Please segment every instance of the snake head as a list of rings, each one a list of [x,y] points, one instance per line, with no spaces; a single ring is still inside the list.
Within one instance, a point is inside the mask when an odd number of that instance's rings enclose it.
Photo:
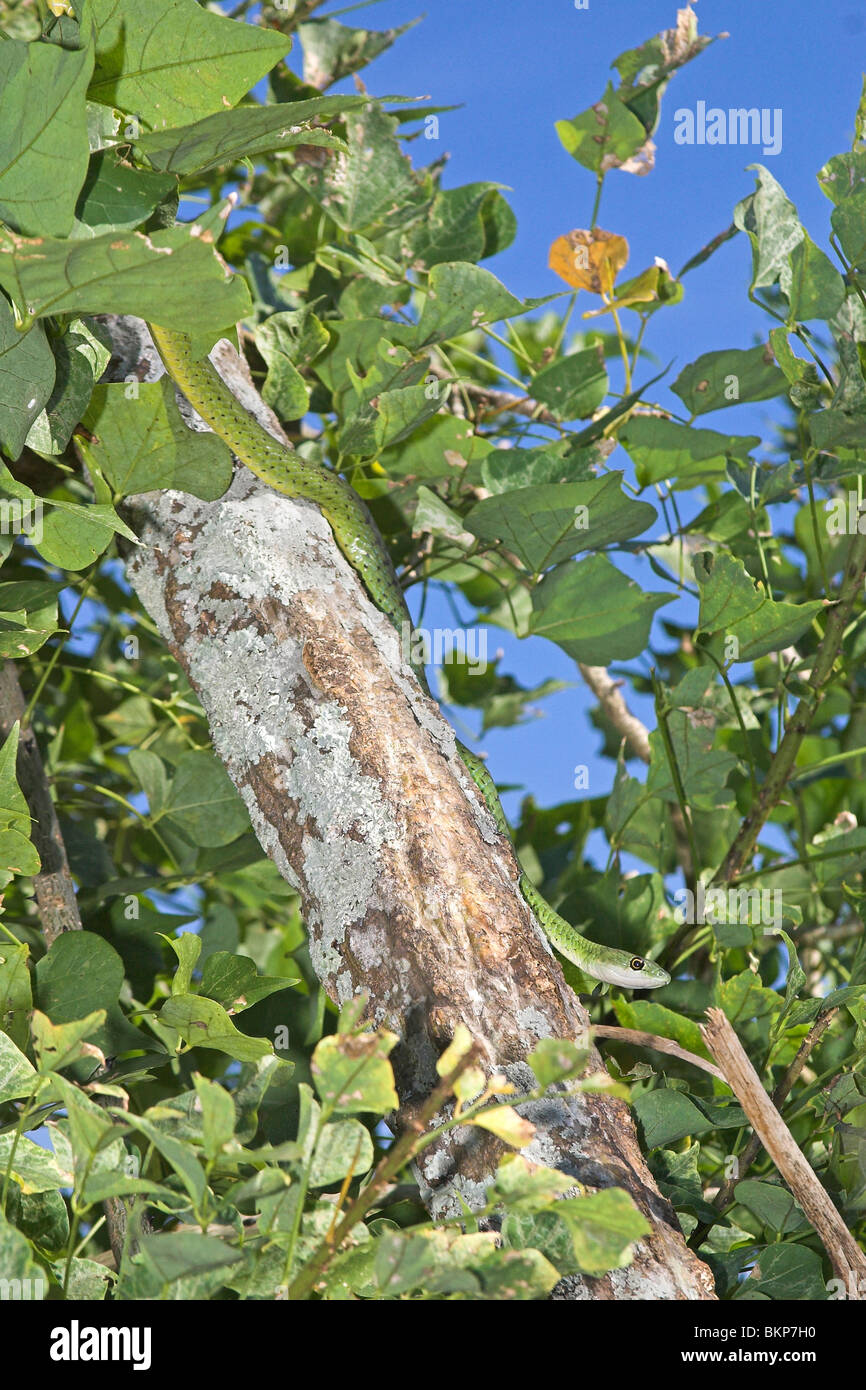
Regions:
[[[593,975],[605,982],[623,987],[642,990],[659,988],[669,983],[671,978],[668,972],[654,962],[638,955],[620,951],[607,951],[604,961],[594,962]]]

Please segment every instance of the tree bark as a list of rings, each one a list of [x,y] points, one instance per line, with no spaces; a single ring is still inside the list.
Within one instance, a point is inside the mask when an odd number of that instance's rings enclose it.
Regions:
[[[301,896],[314,967],[331,998],[339,1003],[367,990],[372,1022],[397,1031],[402,1040],[393,1057],[401,1105],[396,1126],[406,1125],[435,1084],[437,1058],[462,1022],[482,1047],[488,1071],[504,1071],[521,1089],[534,1081],[524,1058],[542,1037],[580,1037],[589,1024],[518,889],[516,862],[456,753],[453,731],[403,662],[398,635],[369,599],[316,507],[270,491],[240,467],[227,494],[212,504],[175,491],[134,498],[132,520],[143,544],[128,562],[129,579],[202,701],[217,752],[243,797],[262,847]],[[643,1160],[627,1105],[607,1095],[573,1095],[564,1089],[524,1111],[538,1129],[525,1157],[563,1170],[592,1190],[616,1185],[628,1190],[653,1227],[629,1267],[596,1279],[564,1279],[553,1296],[568,1299],[712,1299],[711,1272],[684,1243],[671,1207],[660,1195]],[[418,1175],[424,1200],[433,1217],[480,1205],[503,1149],[498,1140],[478,1130],[458,1130],[423,1155]],[[118,351],[115,374],[159,375],[156,357],[140,323],[129,319],[110,323]],[[243,365],[225,341],[212,354],[217,368],[246,406],[279,438],[280,428],[251,386]]]

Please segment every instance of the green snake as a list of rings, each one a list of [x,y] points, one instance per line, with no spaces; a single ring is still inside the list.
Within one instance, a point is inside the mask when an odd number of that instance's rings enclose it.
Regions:
[[[399,632],[411,620],[390,556],[362,498],[339,475],[308,461],[269,435],[249,414],[232,393],[207,359],[194,356],[187,335],[152,324],[148,325],[167,372],[200,416],[256,476],[285,496],[307,499],[317,504],[332,529],[337,544],[362,581],[371,598]],[[484,762],[457,740],[458,752],[501,833],[510,840],[520,869],[519,886],[553,948],[589,976],[602,982],[630,988],[649,989],[666,985],[671,977],[661,966],[642,957],[590,941],[556,913],[530,881],[519,860],[496,788]],[[424,690],[429,693],[423,666],[412,666]]]

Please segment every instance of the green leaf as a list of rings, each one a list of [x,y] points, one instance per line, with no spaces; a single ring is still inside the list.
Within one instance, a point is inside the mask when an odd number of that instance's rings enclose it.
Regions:
[[[85,1055],[85,1049],[82,1045],[83,1041],[99,1032],[105,1023],[106,1011],[101,1009],[67,1024],[55,1024],[36,1008],[32,1014],[30,1022],[34,1049],[39,1071],[43,1074],[58,1070]]]
[[[673,1040],[685,1049],[706,1058],[710,1056],[699,1027],[695,1021],[652,1001],[635,999],[630,1001],[621,998],[615,1000],[613,1005],[618,1022],[624,1027],[641,1030]]]
[[[765,988],[758,977],[750,970],[745,970],[721,983],[719,994],[719,1001],[724,1012],[732,1023],[745,1022],[751,1019],[764,1017],[768,1014],[774,1013],[781,1007],[781,1001],[775,991]]]
[[[92,1100],[76,1085],[56,1073],[50,1077],[50,1089],[66,1109],[67,1118],[59,1123],[68,1134],[72,1147],[76,1189],[80,1197],[89,1177],[96,1172],[105,1173],[107,1167],[113,1170],[123,1150],[109,1114]],[[117,1175],[112,1171],[112,1179]]]
[[[26,1048],[29,1039],[28,1016],[32,1003],[30,980],[28,965],[29,948],[24,944],[15,944],[10,941],[0,941],[0,1029],[21,1049]],[[2,779],[0,779],[0,796],[2,796]]]
[[[428,269],[438,264],[458,260],[475,263],[494,252],[487,245],[491,219],[497,217],[505,219],[512,215],[496,184],[490,183],[471,183],[457,188],[439,191],[427,216],[411,229],[411,263]],[[512,239],[505,231],[505,246]]]
[[[558,1170],[534,1165],[518,1153],[508,1153],[500,1160],[494,1183],[488,1188],[486,1196],[488,1203],[501,1202],[509,1212],[522,1209],[530,1211],[546,1209],[574,1185],[573,1177]],[[564,1073],[560,1073],[559,1079],[564,1079]],[[566,1044],[573,1049],[575,1044]]]
[[[626,579],[603,554],[577,562],[561,565],[545,576],[532,593],[531,632],[551,639],[577,661],[600,665],[637,656],[646,646],[653,615],[659,607],[671,601],[670,595],[645,592],[635,581]]]
[[[14,1287],[14,1281],[20,1281],[21,1297],[27,1297],[28,1292],[31,1297],[40,1298],[47,1292],[48,1282],[41,1267],[33,1258],[33,1251],[29,1241],[9,1222],[4,1214],[0,1211],[0,1267],[3,1271],[4,1289],[4,1299],[10,1296],[9,1289]]]
[[[255,1004],[269,995],[298,983],[290,978],[262,976],[258,974],[255,963],[249,957],[232,954],[224,951],[216,951],[208,956],[204,964],[200,989],[201,994],[210,997],[232,1012],[238,1012]]]
[[[547,1087],[555,1083],[579,1077],[586,1068],[589,1055],[587,1048],[578,1047],[573,1041],[548,1038],[540,1041],[526,1060],[536,1076],[539,1086]]]
[[[311,1069],[316,1088],[323,1102],[338,1112],[347,1113],[368,1112],[385,1115],[399,1104],[388,1056],[398,1040],[396,1035],[382,1029],[378,1033],[344,1034],[322,1038],[314,1051]]]
[[[711,638],[711,647],[726,664],[731,661],[750,661],[794,643],[810,626],[816,614],[823,610],[823,603],[818,600],[801,604],[777,603],[768,596],[762,584],[751,579],[741,561],[724,553],[700,552],[693,563],[701,598],[698,632]],[[735,656],[730,645],[732,640],[736,643]]]
[[[142,1257],[153,1270],[162,1284],[169,1284],[188,1277],[218,1270],[223,1270],[238,1264],[243,1258],[242,1253],[219,1238],[193,1232],[176,1232],[145,1237],[141,1243]]]
[[[222,111],[190,124],[144,134],[135,144],[135,155],[145,158],[153,169],[185,176],[236,163],[266,153],[302,145],[344,149],[344,143],[328,133],[309,124],[312,120],[325,121],[366,105],[370,98],[359,95],[342,95],[267,106],[247,106],[231,111]]]
[[[66,1247],[69,1236],[69,1223],[67,1206],[59,1191],[55,1189],[40,1193],[26,1194],[19,1189],[20,1210],[16,1220],[17,1228],[44,1251],[59,1251]]]
[[[373,1144],[368,1129],[357,1120],[347,1119],[325,1125],[321,1132],[313,1154],[308,1182],[311,1188],[323,1188],[341,1181],[351,1173],[355,1179],[362,1176],[372,1167],[374,1160]]]
[[[668,1088],[663,1088],[634,1097],[634,1109],[643,1130],[645,1142],[648,1149],[665,1147],[688,1135],[697,1135],[715,1127],[685,1094]]]
[[[523,1207],[508,1210],[503,1225],[503,1238],[508,1246],[538,1249],[553,1265],[561,1276],[578,1271],[596,1276],[608,1270],[628,1265],[633,1258],[632,1243],[649,1232],[649,1226],[628,1195],[620,1189],[611,1189],[585,1197],[560,1200],[547,1210],[534,1210]]]
[[[304,333],[302,315],[292,312],[273,314],[255,330],[256,344],[268,366],[268,373],[262,391],[262,397],[281,419],[288,421],[302,418],[309,408],[309,388],[294,363],[296,352],[302,361],[309,360],[328,343],[328,334],[313,314],[308,316],[313,326],[312,332]]]
[[[557,1205],[557,1213],[562,1215],[571,1232],[576,1260],[580,1269],[588,1275],[598,1275],[610,1269],[623,1267],[631,1263],[633,1256],[633,1243],[650,1233],[651,1227],[627,1192],[617,1188],[611,1188],[584,1197],[567,1199]]]
[[[123,1116],[124,1121],[147,1138],[177,1174],[195,1204],[200,1204],[207,1190],[206,1176],[190,1145],[177,1139],[166,1133],[148,1115],[140,1116],[130,1113]],[[163,1011],[171,1004],[177,1001],[168,1000]],[[172,1238],[168,1236],[159,1236],[160,1240]]]
[[[58,630],[57,600],[59,591],[55,585],[44,582],[18,581],[0,585],[0,655],[14,659],[31,654],[40,648],[49,637]],[[28,515],[36,516],[35,510],[30,511],[28,503],[17,509],[17,517],[23,518]],[[6,516],[15,516],[15,503],[6,505]],[[23,533],[28,534],[29,528],[22,527]],[[5,505],[0,500],[0,510]]]
[[[308,20],[298,25],[297,34],[303,49],[303,81],[321,90],[366,66],[395,42],[397,38],[415,26],[420,20],[413,20],[399,27],[380,31],[369,31],[362,28],[349,28],[330,18]]]
[[[0,1104],[16,1099],[31,1095],[38,1081],[38,1074],[33,1066],[5,1032],[0,1032]]]
[[[44,43],[25,43],[9,40],[0,44],[0,81],[6,117],[0,126],[0,218],[26,235],[68,236],[72,229],[75,201],[86,174],[89,151],[84,97],[93,68],[93,52],[88,46],[75,51]]]
[[[192,974],[201,951],[202,945],[201,937],[196,932],[184,932],[175,938],[161,934],[172,948],[178,960],[178,966],[172,979],[172,995],[190,994]]]
[[[158,1016],[162,1024],[176,1029],[189,1046],[213,1049],[245,1062],[255,1062],[273,1051],[271,1044],[262,1038],[248,1036],[239,1032],[222,1006],[208,998],[190,995],[176,995],[166,1001]]]
[[[77,504],[56,496],[43,501],[24,484],[16,481],[5,467],[0,463],[0,489],[10,494],[22,504],[9,510],[16,516],[34,517],[25,530],[35,548],[49,563],[65,569],[78,570],[85,568],[107,548],[116,532],[135,542],[136,536],[117,514],[112,506],[103,503]],[[43,507],[49,508],[43,516]]]
[[[821,1258],[816,1252],[803,1245],[795,1244],[781,1244],[770,1246],[761,1252],[755,1269],[746,1286],[750,1293],[760,1293],[772,1299],[784,1301],[821,1301],[828,1297]]]
[[[431,534],[452,542],[464,549],[468,549],[473,542],[471,533],[467,531],[462,517],[457,513],[433,491],[422,484],[417,490],[417,500],[412,527],[413,535]]]
[[[87,445],[87,452],[114,489],[121,496],[171,488],[189,492],[208,501],[222,496],[232,479],[231,453],[222,439],[210,432],[196,432],[187,428],[178,410],[173,382],[167,376],[155,383],[100,384],[95,388],[83,422],[94,437]]]
[[[675,487],[689,487],[715,480],[720,482],[726,474],[728,459],[732,457],[745,462],[761,441],[756,435],[746,437],[727,435],[651,416],[635,416],[630,419],[618,437],[634,462],[638,484],[643,487],[665,480],[672,480]]]
[[[682,1152],[663,1149],[654,1151],[649,1157],[649,1166],[662,1194],[670,1201],[677,1211],[686,1211],[700,1220],[716,1221],[719,1217],[719,1211],[705,1200],[698,1165],[700,1144],[692,1144]]]
[[[522,302],[510,294],[498,279],[485,269],[463,262],[438,264],[431,271],[420,320],[416,332],[416,347],[420,349],[465,333],[483,323],[489,324],[524,313],[535,301]]]
[[[602,344],[596,344],[588,348],[567,355],[545,367],[532,377],[529,390],[532,397],[546,405],[557,418],[563,421],[586,418],[592,414],[605,398],[609,384]]]
[[[785,993],[781,1011],[775,1023],[774,1031],[778,1033],[779,1027],[794,1006],[798,993],[806,981],[806,975],[800,963],[796,947],[791,937],[782,928],[776,928],[784,942],[788,958]]]
[[[149,0],[144,12],[138,0],[89,0],[88,11],[97,28],[97,65],[88,93],[90,99],[137,115],[148,127],[159,128],[193,120],[235,105],[289,50],[291,42],[275,31],[221,17],[200,7],[194,0]]]
[[[120,159],[115,150],[102,150],[93,154],[75,209],[75,235],[80,238],[92,237],[119,230],[132,230],[147,220],[158,206],[177,188],[176,179],[170,175],[132,168]]]
[[[224,1087],[197,1072],[193,1077],[194,1086],[201,1105],[202,1127],[205,1154],[208,1159],[212,1160],[217,1158],[234,1137],[235,1119],[235,1107],[232,1097]]]
[[[599,478],[584,482],[543,484],[514,490],[482,500],[473,507],[464,519],[466,529],[482,540],[501,544],[519,557],[530,572],[538,573],[581,551],[597,549],[626,540],[646,530],[656,518],[655,509],[649,504],[633,500],[621,490],[622,473],[610,472]]]
[[[416,178],[396,136],[397,119],[386,114],[376,103],[369,102],[363,109],[350,111],[345,120],[349,151],[337,153],[324,169],[298,164],[293,169],[293,177],[339,227],[349,232],[402,223],[429,202],[429,196]]]
[[[846,297],[845,282],[824,252],[818,248],[805,233],[803,239],[796,247],[789,257],[789,267],[780,279],[780,285],[789,302],[788,323],[803,322],[814,319],[829,321],[835,317]]]
[[[76,1256],[69,1262],[67,1279],[67,1263],[64,1259],[53,1265],[52,1269],[59,1284],[65,1284],[67,1299],[74,1301],[103,1301],[115,1282],[115,1275],[102,1264],[94,1260]]]
[[[82,319],[75,319],[67,331],[52,343],[56,372],[54,385],[43,410],[36,418],[27,435],[27,445],[38,452],[51,455],[63,453],[69,443],[76,425],[81,420],[96,383],[108,364],[112,352]]]
[[[822,381],[814,364],[799,357],[792,351],[788,339],[788,330],[782,326],[769,332],[770,342],[777,360],[789,384],[788,395],[795,406],[810,409],[820,404],[824,389]]]
[[[594,105],[570,120],[557,121],[555,127],[564,148],[582,166],[598,174],[627,161],[646,143],[647,133],[643,125],[624,103],[620,95],[609,81],[601,99]]]
[[[168,797],[169,783],[162,760],[154,753],[140,749],[133,749],[128,756],[129,763],[133,773],[147,798],[148,812],[151,816],[158,816],[164,808]]]
[[[73,1183],[72,1167],[62,1166],[51,1150],[37,1144],[25,1136],[19,1136],[11,1169],[14,1180],[23,1193],[34,1194],[71,1187]],[[14,1133],[0,1134],[0,1172],[4,1173],[9,1166],[12,1147],[16,1137]],[[0,1212],[0,1227],[4,1218]]]
[[[479,477],[479,462],[494,453],[499,457],[510,455],[512,451],[494,450],[490,443],[474,433],[470,424],[449,414],[438,414],[428,420],[400,445],[382,452],[379,461],[389,478],[433,479],[445,476],[451,477],[461,474],[467,479]]]
[[[35,973],[35,995],[37,1006],[56,1024],[69,1024],[95,1011],[106,1010],[105,1026],[87,1035],[105,1052],[114,1054],[142,1046],[142,1035],[127,1022],[118,1004],[125,973],[122,959],[116,950],[100,936],[88,931],[73,931],[57,936],[45,956],[37,963]]]
[[[789,1192],[778,1184],[752,1179],[747,1179],[738,1183],[734,1190],[736,1200],[754,1214],[765,1228],[774,1234],[790,1233],[806,1225],[806,1219]]]
[[[218,848],[227,845],[248,829],[249,819],[247,811],[225,768],[212,753],[205,751],[190,751],[179,758],[163,814],[167,820],[198,846]]]
[[[767,345],[744,350],[734,349],[706,353],[684,369],[670,387],[693,415],[700,415],[743,402],[759,401],[783,394],[786,388],[785,377],[776,364],[771,347]]]
[[[858,270],[866,269],[866,192],[859,191],[834,208],[831,218],[832,225],[847,260],[853,269]]]
[[[717,746],[713,724],[696,720],[691,709],[675,709],[667,715],[667,728],[673,749],[674,759],[688,804],[696,811],[714,812],[733,804],[733,794],[725,785],[730,774],[739,768],[739,760],[725,748]],[[645,784],[647,792],[672,804],[678,802],[678,794],[664,739],[657,728],[650,733],[650,770]]]
[[[8,883],[12,874],[36,874],[40,867],[39,856],[30,838],[30,815],[26,801],[17,783],[16,768],[20,725],[16,720],[0,751],[0,876]]]
[[[824,194],[835,204],[843,202],[848,198],[866,191],[866,150],[851,150],[832,157],[822,168],[816,176]]]
[[[14,461],[20,456],[29,432],[51,397],[56,375],[55,361],[42,324],[36,324],[24,334],[15,327],[14,316],[6,299],[0,294],[0,450]]]
[[[757,190],[737,204],[734,214],[735,225],[747,233],[752,247],[752,289],[770,287],[789,271],[789,255],[802,241],[805,235],[794,205],[790,202],[780,184],[764,166],[756,164],[748,167],[756,171]]]
[[[0,284],[32,318],[62,314],[132,313],[207,341],[209,347],[223,329],[250,313],[249,292],[242,278],[228,274],[213,255],[212,236],[192,222],[147,236],[140,233],[109,234],[84,241],[63,241],[47,238],[28,240],[0,227]],[[50,384],[27,424],[27,429],[50,395]]]
[[[532,449],[515,448],[497,449],[485,453],[481,465],[481,479],[488,492],[498,495],[513,490],[549,483],[588,482],[596,477],[594,470],[602,461],[600,452],[591,448],[563,456],[559,444]]]

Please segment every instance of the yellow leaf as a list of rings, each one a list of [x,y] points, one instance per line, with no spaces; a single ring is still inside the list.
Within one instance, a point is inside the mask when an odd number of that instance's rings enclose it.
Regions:
[[[478,1097],[485,1088],[485,1076],[483,1071],[476,1067],[470,1067],[460,1075],[454,1086],[454,1094],[462,1106]]]
[[[505,1142],[516,1148],[524,1147],[531,1141],[535,1133],[535,1126],[527,1120],[519,1116],[512,1107],[505,1105],[496,1105],[491,1108],[478,1114],[470,1123],[488,1130]]]
[[[437,1064],[437,1071],[440,1076],[444,1077],[454,1070],[473,1045],[473,1039],[465,1025],[461,1023],[456,1027],[451,1044],[440,1057]]]
[[[625,238],[597,227],[592,230],[576,229],[556,239],[550,248],[549,265],[568,285],[604,296],[611,294],[616,276],[628,260],[629,248]]]
[[[583,318],[593,317],[621,308],[640,303],[652,302],[657,299],[657,288],[660,271],[658,266],[653,266],[634,279],[628,282],[610,303],[600,308],[585,312]]]

